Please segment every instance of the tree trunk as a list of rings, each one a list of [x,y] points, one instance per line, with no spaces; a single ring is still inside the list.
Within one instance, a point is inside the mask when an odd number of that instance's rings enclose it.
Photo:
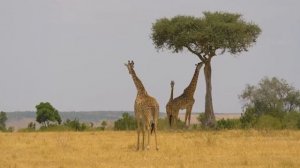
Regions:
[[[204,71],[206,84],[206,88],[205,105],[205,122],[203,123],[202,124],[207,127],[213,127],[215,124],[215,119],[213,107],[212,97],[212,93],[211,76],[211,61],[209,58],[205,63]]]

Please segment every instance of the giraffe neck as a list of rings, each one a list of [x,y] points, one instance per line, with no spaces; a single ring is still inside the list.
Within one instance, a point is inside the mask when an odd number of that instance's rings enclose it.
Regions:
[[[171,93],[169,101],[172,101],[173,99],[173,90],[174,90],[172,86],[171,88]]]
[[[188,95],[189,96],[193,96],[195,92],[197,85],[198,78],[199,74],[200,68],[198,68],[196,67],[193,77],[190,83],[186,89],[185,88],[184,93]]]
[[[137,76],[134,70],[132,68],[132,75],[131,73],[132,77],[132,78],[136,87],[138,94],[147,94],[146,90],[143,85],[141,81]]]

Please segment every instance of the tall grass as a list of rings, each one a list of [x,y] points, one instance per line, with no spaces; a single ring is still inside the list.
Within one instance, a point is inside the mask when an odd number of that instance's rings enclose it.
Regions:
[[[229,131],[191,131],[187,132],[183,131],[160,131],[158,134],[159,151],[155,151],[153,135],[151,139],[150,151],[136,151],[136,131],[113,131],[91,132],[46,132],[18,133],[0,133],[0,167],[40,168],[41,167],[50,168],[55,167],[59,168],[78,167],[170,167],[300,167],[300,132],[289,130],[276,131],[270,130],[265,131],[243,130],[233,130]]]

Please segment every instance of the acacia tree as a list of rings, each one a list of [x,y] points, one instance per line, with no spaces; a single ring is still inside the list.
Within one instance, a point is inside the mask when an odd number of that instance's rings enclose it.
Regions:
[[[57,122],[59,125],[61,122],[61,118],[57,110],[48,102],[42,102],[38,105],[36,105],[36,110],[37,108],[36,115],[36,121],[42,124],[43,126],[48,127],[50,122]]]
[[[170,19],[166,18],[158,19],[152,26],[152,32],[151,37],[155,46],[158,50],[166,48],[176,53],[183,51],[185,49],[196,55],[200,60],[205,63],[204,71],[206,84],[205,109],[205,119],[203,124],[206,126],[213,126],[215,122],[212,97],[211,71],[211,61],[213,57],[225,53],[226,51],[233,55],[247,50],[256,40],[261,31],[261,30],[255,23],[248,23],[243,20],[241,14],[236,14],[221,12],[204,12],[204,17],[182,16],[176,16]]]

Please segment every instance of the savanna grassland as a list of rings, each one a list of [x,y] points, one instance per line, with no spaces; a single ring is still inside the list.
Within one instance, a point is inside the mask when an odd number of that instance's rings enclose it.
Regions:
[[[154,147],[154,139],[152,136],[151,147],[149,151],[135,151],[136,137],[136,132],[133,131],[129,132],[106,131],[98,132],[44,132],[22,133],[0,133],[0,167],[7,168],[11,167],[16,168],[42,168],[93,167],[197,167],[300,167],[300,131],[272,131],[237,130],[233,131],[189,131],[185,132],[177,131],[159,132],[158,138],[160,150],[156,151]]]

